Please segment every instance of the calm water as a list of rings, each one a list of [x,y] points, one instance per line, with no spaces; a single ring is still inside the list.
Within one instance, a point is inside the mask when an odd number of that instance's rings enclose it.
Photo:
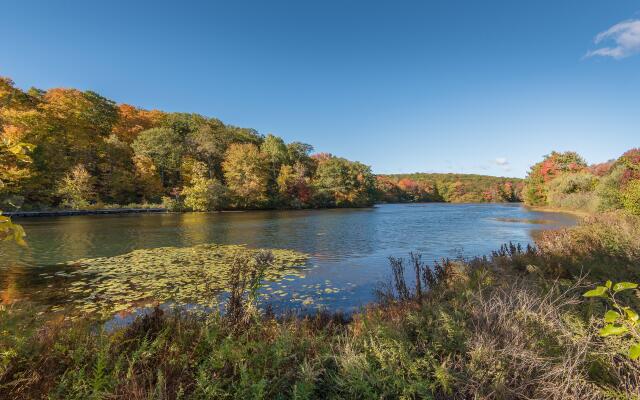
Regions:
[[[27,231],[29,247],[23,250],[1,244],[0,251],[10,261],[0,265],[0,296],[5,302],[17,298],[33,297],[43,287],[48,287],[47,296],[35,300],[53,304],[64,301],[64,284],[53,285],[40,278],[42,271],[55,271],[60,263],[85,258],[120,255],[135,249],[169,246],[184,247],[202,243],[245,244],[252,247],[283,248],[301,251],[311,255],[303,277],[287,283],[285,293],[273,302],[277,308],[302,304],[290,301],[294,298],[313,296],[317,306],[350,311],[372,300],[374,286],[388,277],[388,256],[406,257],[410,251],[421,251],[425,260],[449,257],[483,255],[510,241],[523,244],[531,243],[534,232],[573,223],[574,219],[569,215],[535,212],[513,204],[389,204],[367,209],[343,209],[296,211],[267,211],[227,213],[156,214],[17,219]],[[340,289],[336,293],[324,288]]]

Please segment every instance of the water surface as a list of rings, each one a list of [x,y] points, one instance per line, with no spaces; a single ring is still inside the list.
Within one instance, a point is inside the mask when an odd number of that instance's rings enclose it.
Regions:
[[[50,304],[66,302],[65,281],[46,279],[46,275],[63,269],[59,264],[78,259],[120,255],[138,249],[169,246],[184,247],[207,243],[228,244],[245,244],[251,247],[292,249],[310,254],[310,260],[304,270],[303,276],[277,284],[278,294],[269,300],[277,307],[326,307],[333,310],[351,311],[372,300],[374,286],[388,277],[388,256],[406,257],[411,250],[421,252],[425,261],[449,257],[485,255],[507,242],[529,244],[535,232],[574,223],[574,217],[564,214],[535,212],[516,204],[453,204],[427,203],[423,204],[388,204],[365,209],[347,209],[213,213],[107,215],[16,219],[26,229],[29,245],[26,250],[0,243],[0,250],[4,255],[0,264],[0,298],[5,302],[20,298],[30,298]]]

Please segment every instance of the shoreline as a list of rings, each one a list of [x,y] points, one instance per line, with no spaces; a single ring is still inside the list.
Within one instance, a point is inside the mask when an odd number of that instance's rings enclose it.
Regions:
[[[8,211],[2,212],[2,215],[13,218],[61,217],[70,216],[95,215],[112,215],[125,214],[148,213],[202,213],[203,211],[171,211],[165,208],[104,208],[102,209],[68,210],[17,211]],[[389,202],[384,202],[376,203],[370,206],[358,207],[335,207],[313,208],[281,208],[250,209],[232,210],[204,211],[206,213],[239,213],[253,211],[298,211],[328,209],[354,209],[371,208],[377,205],[392,204],[453,204],[457,205],[466,204],[512,204],[525,205],[521,202],[502,202],[498,203],[490,202],[472,202],[464,203],[440,201],[436,202],[399,202],[395,203]],[[562,210],[557,210],[557,212],[565,212]],[[537,212],[543,210],[533,210]]]
[[[69,216],[88,215],[106,215],[121,214],[144,213],[158,213],[169,212],[164,208],[117,208],[113,209],[78,210],[61,210],[39,211],[23,211],[3,212],[3,215],[13,218],[24,218],[47,217]]]
[[[586,211],[575,210],[550,207],[532,206],[524,205],[523,203],[523,207],[532,211],[540,212],[555,213],[560,213],[569,214],[578,217],[582,218],[587,217],[594,214]]]
[[[298,211],[328,209],[356,209],[371,208],[378,205],[393,204],[405,205],[412,204],[440,204],[463,205],[465,204],[486,205],[492,204],[497,205],[518,205],[528,210],[536,212],[557,213],[569,214],[578,217],[583,218],[594,214],[586,211],[527,205],[523,202],[465,202],[427,201],[425,202],[382,202],[376,203],[370,206],[358,207],[336,207],[314,208],[274,208],[229,210],[207,211],[171,211],[165,208],[114,208],[75,210],[54,210],[32,211],[6,211],[1,214],[13,218],[59,217],[64,216],[99,215],[111,215],[124,214],[147,213],[239,213],[255,211]]]

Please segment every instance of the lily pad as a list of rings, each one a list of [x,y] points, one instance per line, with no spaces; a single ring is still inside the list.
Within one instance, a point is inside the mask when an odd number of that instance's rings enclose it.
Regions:
[[[119,256],[76,260],[66,264],[77,268],[69,274],[73,279],[79,279],[68,287],[68,291],[74,295],[76,307],[81,311],[90,312],[112,313],[147,304],[151,301],[204,306],[214,306],[218,295],[228,289],[233,260],[238,256],[257,253],[258,249],[251,249],[241,245],[228,245],[206,244],[186,248],[168,247],[136,250]],[[302,253],[289,250],[275,249],[271,251],[275,260],[265,274],[265,281],[279,281],[286,278],[303,276],[302,266],[306,264],[308,256]]]

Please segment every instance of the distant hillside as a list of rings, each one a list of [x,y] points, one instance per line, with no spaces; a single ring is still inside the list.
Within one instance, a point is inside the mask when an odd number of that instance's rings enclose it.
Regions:
[[[437,173],[412,173],[406,174],[377,175],[377,183],[378,201],[385,202],[451,202],[455,203],[476,202],[519,202],[522,198],[523,179],[517,178],[510,178],[471,174]]]

